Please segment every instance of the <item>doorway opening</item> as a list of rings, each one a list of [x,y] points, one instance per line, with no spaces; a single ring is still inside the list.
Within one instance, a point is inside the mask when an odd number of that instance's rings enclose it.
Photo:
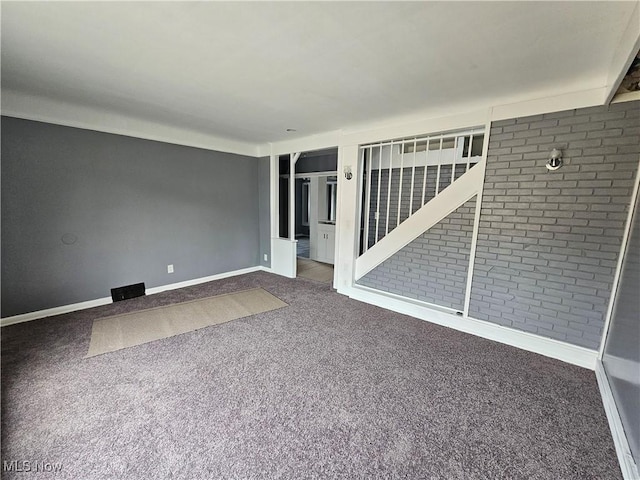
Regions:
[[[293,237],[296,242],[296,272],[298,276],[326,283],[333,283],[333,266],[335,259],[335,242],[337,199],[337,148],[301,153],[295,164],[294,177],[294,197],[293,222],[289,221],[293,226]],[[287,168],[284,164],[289,160],[289,156],[282,156],[281,161],[282,169]],[[282,211],[281,218],[287,218]]]
[[[337,200],[337,170],[338,148],[271,156],[272,200],[271,248],[272,272],[292,278],[301,276],[329,283],[333,282],[333,266],[335,259]]]

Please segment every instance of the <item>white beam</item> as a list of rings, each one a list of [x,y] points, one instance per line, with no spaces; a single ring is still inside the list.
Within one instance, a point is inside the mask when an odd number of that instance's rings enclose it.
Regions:
[[[365,127],[361,130],[357,130],[343,131],[343,144],[355,144],[378,143],[382,139],[388,139],[413,137],[423,135],[427,132],[443,132],[476,127],[485,123],[486,119],[487,109],[483,108],[459,115],[431,117],[427,116],[423,119],[414,121],[407,123],[391,123],[387,126],[379,126],[368,129]]]
[[[278,156],[272,154],[270,157],[270,214],[271,238],[275,238],[279,236],[278,228],[279,222],[279,163]],[[271,256],[273,257],[273,251]]]
[[[297,161],[300,156],[299,152],[295,153],[290,153],[290,160],[289,191],[289,239],[294,242],[295,238],[295,166]]]
[[[334,288],[350,288],[353,284],[354,262],[358,254],[359,214],[359,180],[361,176],[361,166],[358,160],[358,145],[339,146],[338,153],[338,184],[337,188],[338,206],[336,224],[336,249],[334,281]],[[348,181],[343,173],[345,166],[350,166],[352,171],[352,178]]]
[[[310,151],[321,150],[338,146],[340,134],[339,129],[334,131],[324,132],[299,138],[260,145],[257,149],[258,154],[262,154],[270,151],[278,155],[282,154],[286,154],[290,152],[306,152]]]
[[[476,199],[473,230],[470,248],[469,259],[465,292],[465,297],[463,311],[463,316],[468,317],[469,313],[473,276],[474,270],[478,236],[484,185],[484,179],[485,175],[491,127],[491,112],[490,110],[485,127],[485,133],[483,141],[482,160],[475,168],[482,169],[482,179]],[[469,144],[469,152],[471,152],[473,138],[471,138]]]

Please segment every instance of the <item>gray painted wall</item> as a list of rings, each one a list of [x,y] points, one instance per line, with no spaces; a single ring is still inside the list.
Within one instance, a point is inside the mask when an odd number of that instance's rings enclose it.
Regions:
[[[474,219],[476,198],[474,197],[388,259],[356,282],[365,286],[446,307],[459,310],[463,309]]]
[[[640,413],[638,409],[638,402],[640,398],[640,236],[640,196],[636,201],[633,225],[626,251],[613,314],[608,333],[603,358],[603,363],[634,459],[636,464],[640,463]]]
[[[295,171],[298,173],[325,172],[337,170],[337,157],[338,159],[337,149],[332,149],[325,151],[321,154],[315,152],[308,154],[303,153],[297,162]],[[290,157],[286,156],[287,160]]]
[[[640,152],[639,101],[494,122],[491,130],[476,259],[471,295],[470,316],[577,345],[595,349],[600,343],[632,188]],[[544,166],[553,147],[563,148],[565,165],[557,172],[548,172]]]
[[[262,266],[271,267],[271,243],[270,220],[270,157],[258,158],[258,191],[259,213],[260,249],[259,261]],[[264,257],[265,253],[268,259],[265,262]]]
[[[109,296],[110,288],[140,282],[153,287],[258,265],[260,248],[260,218],[265,208],[259,208],[259,159],[7,117],[2,118],[2,317]],[[167,274],[167,264],[175,264],[175,274]]]

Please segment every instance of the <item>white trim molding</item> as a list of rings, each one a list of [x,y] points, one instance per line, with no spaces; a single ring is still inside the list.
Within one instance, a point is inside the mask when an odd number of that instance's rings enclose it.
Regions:
[[[469,317],[462,317],[446,312],[446,309],[436,310],[424,302],[412,300],[361,286],[349,287],[337,291],[357,300],[443,326],[532,352],[591,370],[595,369],[598,352],[593,350],[495,324]]]
[[[0,327],[5,327],[11,325],[30,321],[53,316],[60,315],[72,312],[96,307],[112,303],[112,297],[104,297],[102,298],[51,308],[2,318],[0,320]]]
[[[2,89],[2,115],[17,118],[131,137],[210,150],[254,157],[259,157],[259,149],[257,144],[228,139],[192,130],[162,124],[111,112],[54,100],[39,96],[27,94],[21,92]]]
[[[491,121],[496,121],[562,111],[593,106],[602,105],[605,92],[605,87],[581,91],[566,93],[553,96],[549,96],[506,104],[500,104],[493,106],[491,117]]]
[[[15,324],[72,312],[96,307],[112,303],[112,297],[104,297],[102,298],[36,311],[3,318],[0,319],[0,327],[3,327]],[[250,273],[257,271],[266,271],[270,273],[271,269],[261,266],[256,266],[199,278],[171,284],[146,289],[146,294],[151,295],[170,290],[173,290],[217,280]]]
[[[623,426],[607,376],[602,362],[598,360],[595,367],[595,372],[603,403],[604,409],[606,414],[613,439],[619,463],[625,480],[637,480],[640,476],[637,465],[633,458]]]
[[[359,145],[399,138],[406,138],[444,132],[452,132],[459,130],[475,128],[486,123],[487,111],[485,107],[451,115],[440,112],[427,112],[404,119],[391,119],[383,125],[379,124],[366,125],[356,128],[342,129],[341,145]]]
[[[333,130],[293,139],[280,141],[259,145],[257,148],[257,156],[278,155],[290,154],[292,152],[307,152],[326,149],[338,146],[340,142],[340,130]]]
[[[209,276],[166,285],[162,286],[154,287],[147,289],[146,293],[150,295],[160,293],[165,291],[178,289],[191,286],[241,275],[247,274],[266,269],[266,267],[260,266],[255,266],[222,273]]]

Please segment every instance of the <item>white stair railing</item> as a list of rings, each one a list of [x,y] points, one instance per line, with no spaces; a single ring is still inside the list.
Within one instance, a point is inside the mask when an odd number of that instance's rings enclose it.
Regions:
[[[429,135],[364,145],[360,147],[360,156],[364,171],[362,217],[361,256],[425,205],[440,195],[445,189],[456,181],[480,161],[485,132],[483,127],[470,130]]]
[[[445,189],[404,221],[400,226],[396,228],[356,259],[355,266],[355,280],[359,279],[428,230],[469,200],[478,195],[483,184],[484,168],[472,168],[456,180],[451,187]]]

